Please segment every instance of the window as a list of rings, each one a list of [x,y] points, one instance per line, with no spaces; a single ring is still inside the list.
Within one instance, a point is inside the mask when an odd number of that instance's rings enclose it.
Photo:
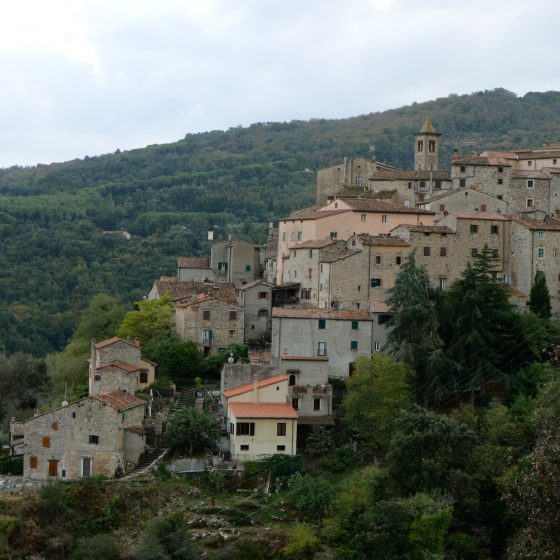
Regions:
[[[501,178],[499,178],[497,182],[498,182],[498,185],[503,185],[503,179]]]
[[[538,231],[538,239],[540,240],[544,240],[544,231]]]
[[[461,173],[465,173],[466,171],[466,167],[465,165],[461,165],[460,167],[460,171]]]
[[[230,310],[229,313],[229,320],[232,321],[236,321],[237,319],[237,311],[234,311]]]
[[[268,293],[263,291],[259,292],[258,293],[258,299],[268,299]]]
[[[242,444],[240,447],[240,451],[249,451],[249,445],[247,444]]]
[[[277,423],[277,436],[286,436],[287,431],[286,428],[286,423],[284,422],[281,422]]]
[[[72,418],[76,418],[76,413],[74,412],[72,412]]]
[[[292,401],[292,406],[295,410],[299,410],[299,399],[297,398],[293,398]]]
[[[30,456],[29,459],[29,468],[32,469],[36,469],[38,466],[38,460],[36,456]]]
[[[475,234],[478,233],[478,225],[471,224],[470,227],[470,232],[471,234]]]
[[[499,232],[499,226],[497,225],[491,225],[491,226],[490,230],[491,234],[496,234],[496,236]]]
[[[202,334],[203,336],[203,344],[207,345],[211,345],[212,341],[212,330],[203,330]]]
[[[255,423],[253,422],[238,422],[236,426],[236,435],[240,436],[241,435],[245,435],[254,436],[255,432]]]
[[[439,207],[439,211],[441,212],[445,211],[445,204],[440,204]]]
[[[42,437],[42,447],[45,448],[50,448],[50,437],[46,436],[44,437]]]
[[[422,189],[424,189],[426,185],[426,182],[424,181],[420,181],[419,183],[419,187]],[[423,202],[423,197],[422,200]],[[423,192],[422,194],[424,194]]]
[[[326,342],[318,342],[318,346],[317,355],[320,356],[326,356],[327,354],[326,346]]]
[[[423,247],[423,255],[426,256],[430,256],[430,247],[425,247],[427,246]]]
[[[251,270],[251,266],[250,264],[246,264],[245,266],[245,270],[246,272],[250,272]]]
[[[534,203],[534,200],[530,198],[526,199],[526,207],[528,208],[532,208]]]
[[[498,167],[498,173],[503,173],[503,167],[499,166],[501,167]]]
[[[387,223],[387,215],[382,215],[382,223]]]
[[[289,386],[294,386],[296,383],[296,378],[295,374],[291,374],[289,377]]]
[[[300,229],[297,233],[297,240],[300,241],[302,240],[302,237],[303,233]]]
[[[378,317],[378,324],[381,325],[387,323],[392,320],[392,315],[388,314],[380,314]]]
[[[413,184],[410,180],[408,183],[408,189],[412,189]]]
[[[51,428],[53,431],[57,431],[59,427],[59,426],[58,422],[54,422],[51,424]]]
[[[380,351],[380,342],[374,342],[373,345],[373,351]]]
[[[375,264],[377,265],[381,265],[382,263],[382,257],[380,255],[376,255],[375,258]]]
[[[358,348],[358,341],[354,340],[352,340],[351,343],[351,350],[357,350]]]
[[[312,258],[313,256],[313,251],[311,248],[309,251],[309,257]]]
[[[382,283],[382,280],[379,278],[371,278],[371,287],[381,287]]]
[[[360,292],[361,290],[361,285],[358,285],[357,287],[357,291]]]
[[[441,189],[442,185],[442,181],[438,179],[436,179],[435,182],[435,189]]]
[[[95,373],[94,376],[94,380],[96,381],[100,381],[101,379],[101,374],[99,373]]]
[[[295,270],[294,273],[294,278],[297,278],[297,270]]]
[[[527,181],[527,188],[534,188],[534,180],[530,179],[528,180]]]
[[[325,329],[326,327],[326,320],[324,319],[319,319],[318,324],[318,328],[321,329]]]
[[[209,310],[205,310],[204,312],[203,310],[203,320],[210,320],[210,312]]]
[[[351,329],[354,330],[358,330],[359,325],[358,321],[352,321],[351,325]]]
[[[461,188],[465,188],[466,186],[466,179],[460,179],[459,183],[459,187]]]
[[[285,445],[277,445],[277,451],[281,451],[281,452],[285,451]]]
[[[418,140],[417,145],[417,150],[418,152],[422,152],[423,150],[423,140]]]
[[[531,161],[533,160],[528,160],[527,165],[529,166],[527,167],[532,167],[533,162]]]
[[[314,398],[314,403],[313,410],[316,411],[320,411],[321,409],[321,399],[319,398]]]
[[[269,315],[269,311],[266,309],[259,309],[258,312],[258,317],[261,318],[267,318]]]
[[[97,435],[89,435],[89,438],[88,443],[91,444],[99,444],[99,436]]]
[[[557,163],[557,159],[553,159],[553,165],[556,165]]]
[[[319,286],[319,291],[322,292],[323,290],[323,285],[321,282]]]
[[[486,212],[487,210],[487,205],[485,204],[481,204],[480,207],[480,211],[482,212]]]
[[[429,140],[428,143],[428,151],[432,153],[436,152],[435,151],[436,145],[435,140]]]
[[[311,289],[309,288],[302,288],[301,291],[301,299],[303,299],[307,300],[311,299]]]
[[[402,259],[402,257],[400,256],[396,256],[396,265],[401,265]]]
[[[497,199],[499,200],[503,200],[503,195],[497,195]]]
[[[498,258],[499,256],[499,250],[495,248],[493,249],[492,250],[492,257],[494,258]]]
[[[286,234],[285,230],[282,234],[282,241],[285,242],[286,240]]]
[[[471,248],[471,255],[472,257],[476,257],[478,254],[478,249],[476,248]]]
[[[330,238],[332,239],[336,239],[337,237],[337,232],[330,232]]]
[[[447,279],[443,277],[440,277],[439,280],[439,284],[438,286],[440,291],[446,291]]]
[[[410,200],[405,200],[404,202],[404,206],[406,207],[410,207]]]
[[[308,279],[311,279],[312,277],[312,270],[310,267],[308,270]]]
[[[542,259],[546,258],[545,257],[545,249],[541,247],[537,249],[537,258]]]
[[[440,257],[446,257],[447,255],[446,247],[440,247]]]
[[[236,330],[234,329],[229,329],[228,332],[229,338],[231,338],[235,337],[236,333]]]
[[[219,262],[218,265],[218,269],[219,271],[224,270],[225,272],[228,268],[228,263],[226,262]],[[285,241],[285,231],[283,234],[283,238]]]
[[[361,220],[361,222],[366,222],[366,214],[361,214],[360,218]]]

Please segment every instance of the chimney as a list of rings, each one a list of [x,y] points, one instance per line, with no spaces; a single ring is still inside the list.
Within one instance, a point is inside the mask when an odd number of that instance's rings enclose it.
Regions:
[[[255,374],[253,377],[253,403],[258,403],[258,378]]]

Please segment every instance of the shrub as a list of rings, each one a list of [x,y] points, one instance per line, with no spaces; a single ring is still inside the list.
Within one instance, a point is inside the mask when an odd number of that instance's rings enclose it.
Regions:
[[[81,540],[76,548],[70,556],[70,560],[116,560],[121,556],[115,539],[110,535],[106,533],[101,533]]]

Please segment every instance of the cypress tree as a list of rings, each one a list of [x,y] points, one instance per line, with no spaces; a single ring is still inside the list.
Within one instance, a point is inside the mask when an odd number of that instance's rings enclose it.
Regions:
[[[548,319],[551,315],[551,305],[549,291],[547,286],[546,279],[544,272],[540,270],[538,270],[535,275],[534,281],[530,291],[530,298],[528,304],[532,312],[539,317],[543,319]]]

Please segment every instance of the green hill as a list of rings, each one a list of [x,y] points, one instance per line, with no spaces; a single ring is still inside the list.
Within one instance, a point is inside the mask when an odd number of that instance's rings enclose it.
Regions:
[[[314,201],[316,169],[339,162],[344,155],[368,155],[375,144],[377,159],[403,168],[412,166],[412,138],[427,115],[442,134],[441,163],[446,166],[455,147],[463,151],[531,146],[560,141],[560,92],[529,93],[520,98],[502,89],[462,96],[455,95],[394,110],[339,120],[294,121],[287,123],[258,123],[249,127],[189,135],[177,142],[56,164],[0,170],[0,349],[11,353],[19,350],[40,355],[62,348],[75,327],[80,312],[95,293],[110,292],[128,302],[141,298],[160,274],[173,274],[177,255],[202,253],[206,251],[205,232],[214,228],[216,240],[228,235],[263,242],[266,223]],[[120,234],[105,231],[128,231],[133,235],[129,241]]]

